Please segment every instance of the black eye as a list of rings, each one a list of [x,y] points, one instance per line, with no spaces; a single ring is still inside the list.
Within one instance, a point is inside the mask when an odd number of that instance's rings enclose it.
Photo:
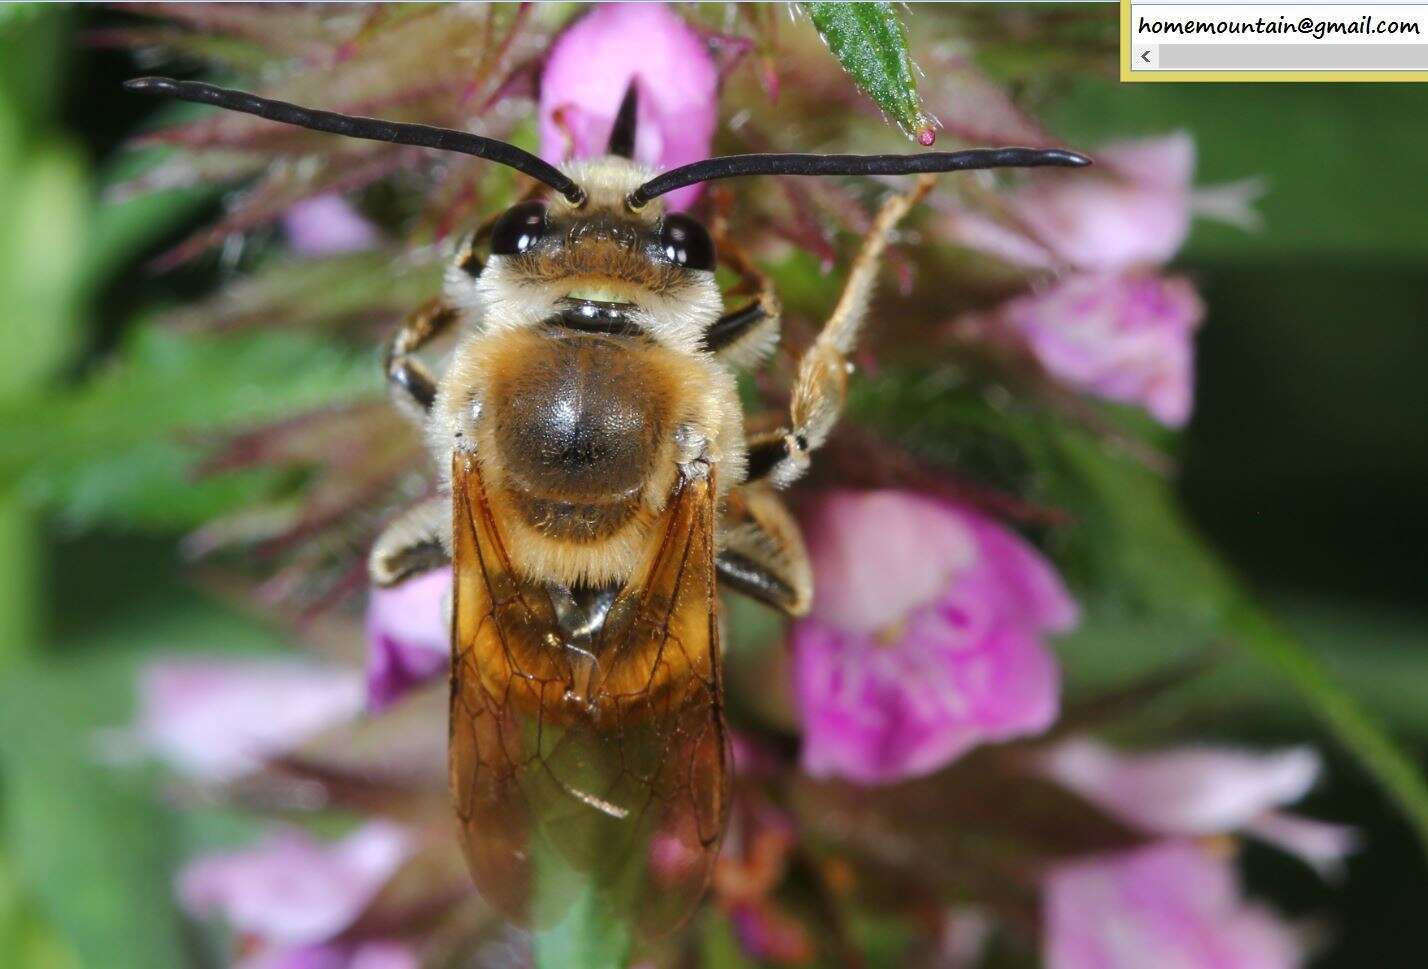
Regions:
[[[677,264],[696,270],[713,270],[715,265],[715,247],[705,227],[695,219],[676,213],[664,217],[660,240],[660,247],[666,257]]]
[[[491,238],[491,254],[496,255],[515,255],[526,251],[539,241],[545,230],[546,205],[537,201],[530,201],[515,205],[506,211],[493,226]]]

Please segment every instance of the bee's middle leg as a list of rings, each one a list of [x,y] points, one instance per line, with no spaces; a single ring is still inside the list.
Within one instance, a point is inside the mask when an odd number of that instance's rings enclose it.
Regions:
[[[748,446],[748,480],[765,479],[782,488],[805,473],[811,452],[824,444],[842,412],[850,366],[847,358],[866,318],[881,259],[898,223],[932,187],[933,176],[921,176],[913,190],[893,196],[884,203],[851,268],[837,304],[826,323],[800,361],[790,404],[789,424],[770,432],[750,436]]]
[[[450,562],[450,533],[451,509],[449,496],[437,495],[412,506],[387,525],[374,544],[368,559],[369,576],[374,584],[383,587],[393,586],[416,574],[446,565]]]

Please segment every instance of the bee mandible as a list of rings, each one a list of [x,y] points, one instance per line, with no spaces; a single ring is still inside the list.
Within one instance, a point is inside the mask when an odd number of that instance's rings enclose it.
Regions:
[[[373,582],[386,586],[449,561],[454,566],[449,754],[450,782],[466,858],[483,896],[513,918],[538,925],[557,922],[581,897],[654,935],[678,925],[702,897],[724,828],[729,796],[716,586],[744,593],[792,617],[806,612],[813,582],[798,527],[779,497],[828,437],[844,404],[850,353],[867,313],[880,259],[898,222],[930,188],[932,173],[1006,167],[1085,165],[1089,160],[1069,151],[1010,148],[890,155],[751,154],[715,157],[656,174],[631,161],[636,113],[633,86],[621,106],[605,157],[555,166],[513,145],[466,132],[333,114],[196,82],[142,77],[129,88],[205,103],[319,131],[475,155],[517,169],[539,183],[533,193],[470,235],[447,270],[442,295],[411,314],[394,332],[382,364],[396,402],[420,421],[441,477],[440,494],[399,516],[376,541],[369,562]],[[696,218],[664,210],[660,196],[684,186],[725,177],[769,175],[920,175],[915,187],[885,200],[848,274],[836,306],[798,365],[788,413],[772,430],[749,431],[736,388],[736,370],[761,363],[778,340],[780,303],[767,277],[725,236],[716,241]],[[722,261],[757,295],[747,305],[726,311],[714,275]],[[444,334],[457,338],[443,374],[434,376],[417,353]]]

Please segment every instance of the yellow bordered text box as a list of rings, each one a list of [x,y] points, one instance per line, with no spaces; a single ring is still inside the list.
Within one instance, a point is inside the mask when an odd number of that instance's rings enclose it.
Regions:
[[[1121,0],[1120,81],[1136,83],[1251,82],[1428,82],[1428,4],[1385,4],[1401,8],[1404,19],[1420,21],[1424,26],[1420,35],[1381,36],[1377,43],[1351,43],[1347,37],[1318,38],[1282,34],[1252,38],[1242,36],[1230,45],[1213,35],[1185,35],[1165,34],[1137,42],[1132,19],[1133,0]],[[1243,8],[1273,6],[1293,21],[1324,17],[1324,4],[1305,3],[1265,4],[1208,3],[1191,5],[1203,9],[1205,21],[1240,19],[1235,12]],[[1416,69],[1303,69],[1287,70],[1271,69],[1274,62],[1291,55],[1271,49],[1297,47],[1324,63],[1405,62]],[[1198,61],[1212,65],[1217,61],[1255,62],[1257,50],[1267,63],[1266,69],[1133,69],[1132,58],[1137,55],[1158,63],[1161,45],[1172,45],[1170,56],[1179,61]],[[1138,0],[1142,15],[1158,4]],[[1212,47],[1196,56],[1191,47]]]

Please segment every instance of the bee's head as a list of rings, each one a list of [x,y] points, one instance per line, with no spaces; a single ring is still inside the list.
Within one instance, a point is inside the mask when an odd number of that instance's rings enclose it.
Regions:
[[[577,206],[558,195],[513,205],[493,225],[489,241],[490,257],[474,287],[474,295],[494,325],[536,325],[558,319],[563,325],[603,332],[641,332],[685,350],[697,346],[705,329],[719,315],[720,299],[714,282],[715,246],[705,225],[689,215],[667,211],[659,201],[637,209],[628,204],[629,195],[652,176],[650,172],[626,159],[614,155],[598,160],[571,163],[564,171],[585,190],[585,200]]]

